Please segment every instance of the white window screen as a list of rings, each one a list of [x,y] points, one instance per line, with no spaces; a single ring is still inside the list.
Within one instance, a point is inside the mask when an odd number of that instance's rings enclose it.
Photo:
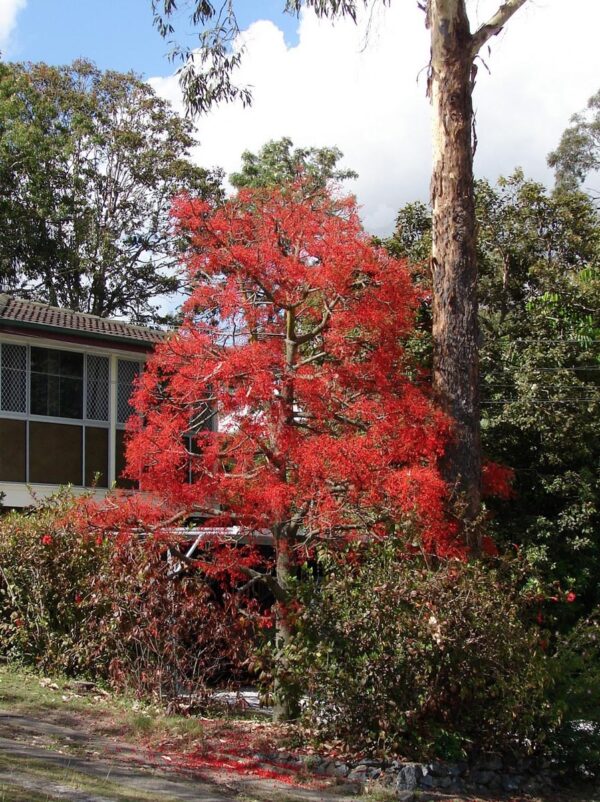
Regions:
[[[0,410],[20,413],[27,413],[27,347],[5,343],[0,346]]]
[[[117,407],[117,423],[124,424],[133,413],[134,411],[130,403],[130,399],[133,391],[133,385],[135,378],[140,374],[140,366],[138,362],[123,360],[118,360],[118,366]]]
[[[108,421],[109,417],[109,361],[107,357],[87,355],[87,364],[86,403],[86,416],[88,420],[104,421]]]

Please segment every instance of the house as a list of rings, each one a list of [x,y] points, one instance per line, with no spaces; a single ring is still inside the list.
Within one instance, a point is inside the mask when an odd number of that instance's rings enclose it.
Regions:
[[[110,486],[131,487],[132,483],[123,478],[125,424],[132,411],[129,402],[134,381],[150,352],[166,335],[161,331],[0,294],[0,489],[5,507],[24,507],[32,503],[32,494],[38,498],[49,495],[62,485],[70,484],[77,489],[95,487],[98,494],[103,494]]]

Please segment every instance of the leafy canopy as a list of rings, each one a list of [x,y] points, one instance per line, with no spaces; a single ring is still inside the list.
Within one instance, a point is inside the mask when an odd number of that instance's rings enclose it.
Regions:
[[[220,0],[216,3],[205,0],[184,0],[179,4],[174,0],[150,0],[154,18],[154,25],[162,37],[168,40],[171,47],[170,56],[173,61],[179,61],[182,65],[179,71],[180,82],[187,108],[196,114],[206,112],[214,105],[239,99],[245,107],[252,102],[251,87],[236,85],[234,75],[241,63],[244,48],[236,39],[240,31],[236,13],[236,0]],[[283,11],[297,16],[304,7],[311,9],[320,17],[349,17],[355,21],[358,8],[369,5],[370,0],[286,0],[282,2]],[[198,31],[196,42],[192,45],[183,44],[176,37],[176,23],[181,24],[180,7],[187,9],[187,24]],[[384,4],[388,4],[390,0],[383,0]]]
[[[254,154],[250,151],[244,151],[242,155],[242,170],[229,176],[233,186],[238,189],[245,187],[252,188],[282,186],[296,182],[301,179],[305,182],[309,181],[317,189],[324,189],[331,183],[357,178],[358,174],[354,170],[337,168],[337,164],[344,155],[337,147],[307,147],[293,148],[293,142],[289,137],[267,142],[260,150],[258,154]]]
[[[600,90],[589,99],[586,110],[572,116],[570,126],[564,131],[557,149],[548,155],[548,164],[555,169],[557,185],[569,189],[574,189],[584,182],[589,174],[600,170]]]
[[[169,214],[172,197],[184,190],[206,197],[221,197],[221,174],[196,167],[187,158],[195,143],[190,122],[179,117],[147,84],[131,73],[103,72],[82,59],[67,67],[51,67],[44,64],[0,65],[0,282],[6,290],[99,316],[124,315],[140,323],[157,317],[155,298],[176,291],[180,283],[174,274],[180,244],[173,235]]]

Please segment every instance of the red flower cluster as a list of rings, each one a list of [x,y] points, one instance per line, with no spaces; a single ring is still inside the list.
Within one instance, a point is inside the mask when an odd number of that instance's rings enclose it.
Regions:
[[[246,191],[216,210],[200,200],[181,199],[176,207],[177,224],[190,243],[185,259],[192,288],[181,327],[157,350],[138,386],[128,457],[130,475],[141,478],[142,488],[161,492],[175,504],[203,512],[213,524],[238,524],[255,530],[268,529],[284,540],[404,534],[409,543],[420,542],[427,551],[447,555],[462,552],[455,525],[444,513],[446,489],[436,465],[448,438],[449,422],[433,404],[418,369],[407,355],[406,342],[412,335],[417,298],[406,265],[373,246],[362,230],[354,202],[309,191],[300,183],[288,190]],[[219,432],[202,424],[219,414]]]

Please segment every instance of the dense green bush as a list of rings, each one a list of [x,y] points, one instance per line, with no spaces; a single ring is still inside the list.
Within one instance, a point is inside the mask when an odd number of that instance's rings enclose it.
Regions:
[[[527,622],[527,604],[503,569],[451,561],[430,568],[421,557],[399,558],[393,544],[374,546],[358,564],[325,559],[325,573],[319,582],[308,581],[303,584],[304,607],[298,611],[297,633],[286,655],[286,681],[295,681],[307,696],[305,716],[309,729],[318,741],[335,741],[358,750],[456,758],[477,749],[499,751],[530,749],[540,738],[540,722],[548,713],[546,656],[540,647],[537,627]]]
[[[90,621],[104,616],[107,606],[97,599],[91,604],[91,585],[105,557],[106,543],[92,532],[82,532],[73,513],[75,501],[63,492],[32,514],[8,513],[0,517],[0,650],[10,659],[39,666],[43,670],[54,670],[72,674],[79,673],[102,674],[106,669],[89,638]]]
[[[552,754],[559,764],[585,777],[600,778],[600,609],[596,609],[590,617],[581,620],[567,633],[558,636],[555,652],[549,663],[552,679],[549,697],[553,711]]]
[[[229,681],[242,675],[252,640],[252,626],[234,601],[225,577],[219,584],[192,567],[168,558],[175,539],[167,533],[139,537],[139,533],[106,529],[93,507],[75,500],[66,491],[29,514],[9,513],[0,518],[0,653],[10,660],[36,666],[42,670],[102,679],[146,697],[167,701],[184,694],[202,695],[208,685],[226,677]]]

